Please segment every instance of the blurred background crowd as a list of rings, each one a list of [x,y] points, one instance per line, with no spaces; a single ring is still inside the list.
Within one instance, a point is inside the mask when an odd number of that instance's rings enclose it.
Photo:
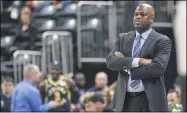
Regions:
[[[175,15],[176,1],[96,1],[60,0],[38,1],[1,1],[1,81],[1,111],[10,111],[10,97],[13,90],[17,83],[23,79],[23,68],[28,64],[35,64],[40,67],[43,77],[40,79],[45,80],[56,71],[55,65],[59,68],[61,76],[65,76],[67,78],[68,90],[70,93],[68,100],[70,104],[70,111],[112,111],[112,99],[116,84],[117,76],[117,72],[107,69],[105,62],[111,48],[111,44],[115,41],[117,34],[134,30],[133,25],[133,13],[137,5],[141,3],[147,3],[153,6],[156,12],[156,21],[153,25],[153,27],[156,31],[168,36],[172,41],[172,50],[170,60],[165,75],[165,82],[168,99],[168,109],[173,109],[182,111],[181,96],[180,78],[177,73],[175,39],[173,32],[173,18]]]

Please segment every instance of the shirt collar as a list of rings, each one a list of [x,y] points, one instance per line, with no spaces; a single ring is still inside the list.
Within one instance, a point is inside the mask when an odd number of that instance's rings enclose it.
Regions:
[[[152,30],[152,28],[150,28],[150,29],[141,34],[141,35],[143,39],[147,39],[147,38],[151,32]],[[135,39],[140,35],[136,30],[136,35]]]
[[[30,80],[26,79],[24,79],[24,83],[25,82],[33,86],[37,86]]]

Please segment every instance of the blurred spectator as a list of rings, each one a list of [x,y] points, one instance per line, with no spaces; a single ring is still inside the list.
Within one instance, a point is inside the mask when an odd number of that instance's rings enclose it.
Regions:
[[[11,111],[14,112],[23,111],[27,112],[31,112],[48,111],[49,109],[57,107],[59,104],[57,102],[51,101],[50,102],[43,105],[42,104],[41,96],[38,89],[36,87],[37,84],[39,84],[41,75],[41,73],[38,66],[37,65],[29,64],[24,69],[24,80],[19,83],[18,83],[13,92],[11,99]]]
[[[22,7],[21,14],[21,24],[17,26],[16,30],[15,31],[16,33],[14,42],[11,48],[10,49],[11,52],[16,50],[19,49],[23,50],[26,49],[32,49],[33,47],[33,45],[36,39],[36,28],[32,25],[31,24],[31,11],[29,7],[24,7],[23,9]]]
[[[107,102],[106,107],[106,108],[111,109],[112,109],[112,100],[109,87],[105,87],[103,90],[103,95]]]
[[[169,91],[169,92],[167,96],[168,101],[168,105],[170,109],[171,107],[171,110],[175,109],[179,109],[177,110],[182,111],[182,105],[180,103],[180,97],[179,92],[175,91],[177,90],[172,89],[170,90]],[[176,106],[177,106],[177,108],[173,107]]]
[[[32,8],[30,9],[32,10],[36,7],[43,2],[45,1],[34,1],[36,0],[30,1],[31,0],[25,2],[25,6]]]
[[[87,99],[91,96],[95,94],[95,92],[87,92],[85,93],[80,97],[79,102],[80,100],[80,104],[81,106],[80,111],[85,111],[85,103]]]
[[[108,82],[108,75],[104,72],[99,72],[96,74],[95,81],[95,86],[91,87],[93,88],[88,89],[88,92],[92,92],[101,91],[107,86]]]
[[[76,74],[75,75],[75,80],[76,84],[80,91],[81,95],[85,93],[85,83],[86,85],[85,75],[82,73],[78,73]]]
[[[170,106],[174,104],[179,104],[180,102],[180,98],[179,94],[176,90],[172,89],[168,92],[167,99],[168,97],[168,105]]]
[[[81,95],[79,90],[77,86],[76,85],[75,81],[73,79],[69,78],[68,80],[68,84],[71,94],[71,111],[79,111],[80,107],[78,103],[79,103],[79,99]]]
[[[113,110],[111,109],[106,109],[105,107],[106,103],[104,99],[103,95],[98,92],[94,94],[87,99],[85,103],[85,111],[88,112],[110,112]]]
[[[109,88],[110,90],[111,100],[113,100],[113,96],[115,91],[116,85],[116,80],[112,85],[111,84]]]
[[[179,93],[179,96],[181,96],[181,92],[182,94],[180,83],[181,79],[184,79],[180,76],[178,76],[175,81],[173,87],[174,85],[174,89]]]
[[[70,105],[71,95],[70,91],[68,87],[68,78],[67,78],[63,75],[62,74],[61,67],[59,63],[60,62],[55,61],[52,63],[52,67],[49,70],[49,71],[51,74],[52,75],[47,75],[47,77],[41,84],[40,90],[42,98],[44,103],[48,103],[50,101],[54,101],[59,103],[60,104],[57,108],[49,109],[49,112],[62,112],[60,111],[69,112],[70,110]]]
[[[13,79],[9,77],[5,77],[2,81],[1,86],[2,91],[1,94],[1,112],[10,112],[10,104],[11,96],[14,86]]]
[[[59,0],[49,0],[51,1],[46,1],[40,4],[34,8],[34,12],[37,12],[44,8],[49,6],[53,6],[57,9],[60,9],[64,8],[70,4],[71,4],[71,1],[66,0],[68,1],[61,0],[63,1]]]

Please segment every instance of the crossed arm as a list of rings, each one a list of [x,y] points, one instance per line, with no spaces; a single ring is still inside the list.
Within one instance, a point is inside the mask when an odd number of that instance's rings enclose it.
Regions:
[[[107,67],[112,70],[118,70],[118,71],[125,68],[130,70],[132,79],[134,78],[138,78],[142,79],[159,77],[160,76],[164,73],[168,63],[170,55],[171,49],[172,44],[170,39],[166,37],[160,39],[157,44],[156,47],[156,54],[154,58],[152,59],[150,59],[140,58],[138,64],[140,66],[136,67],[133,67],[132,64],[134,58],[130,57],[127,57],[121,53],[119,48],[120,44],[119,45],[120,39],[119,37],[117,40],[116,40],[114,49],[112,50],[108,56],[107,61]]]

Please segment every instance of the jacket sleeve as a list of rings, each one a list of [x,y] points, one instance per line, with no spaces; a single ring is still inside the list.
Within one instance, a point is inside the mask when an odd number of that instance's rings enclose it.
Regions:
[[[158,40],[156,47],[156,54],[151,64],[146,65],[142,65],[138,67],[134,68],[131,69],[131,75],[132,79],[140,78],[141,79],[151,78],[155,78],[163,75],[165,71],[168,64],[168,63],[170,56],[172,44],[170,39],[168,37],[164,36],[164,37]]]
[[[122,41],[122,37],[121,34],[119,34],[117,39],[114,44],[114,46],[112,50],[109,54],[106,61],[107,67],[112,70],[118,70],[116,71],[123,69],[130,69],[131,67],[132,62],[133,58],[129,57],[119,57],[115,55],[115,52],[118,51],[120,52],[120,41]]]

